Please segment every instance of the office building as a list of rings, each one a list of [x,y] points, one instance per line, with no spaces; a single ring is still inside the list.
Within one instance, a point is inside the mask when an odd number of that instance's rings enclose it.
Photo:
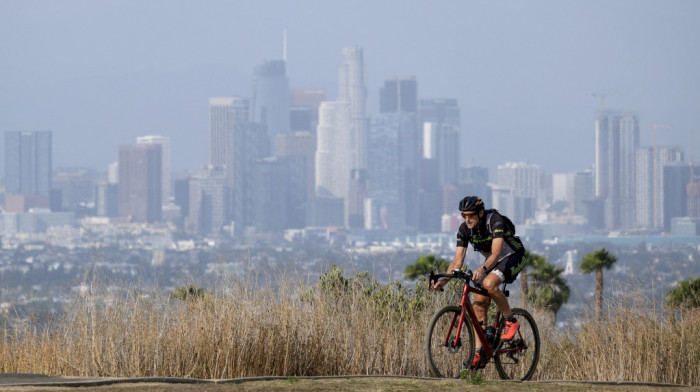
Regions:
[[[425,159],[440,159],[440,185],[451,184],[455,185],[458,181],[457,175],[459,170],[460,154],[460,112],[456,99],[420,99],[418,113],[418,120],[420,132],[417,134],[419,150]]]
[[[169,137],[152,135],[144,136],[137,137],[137,144],[158,144],[161,146],[162,158],[161,169],[162,167],[162,204],[164,205],[168,204],[170,199],[172,196],[171,169],[171,145]]]
[[[197,175],[191,178],[187,182],[189,192],[188,203],[188,214],[185,220],[185,231],[203,236],[218,233],[229,221],[230,214],[228,210],[230,197],[230,189],[227,184],[224,167],[208,165]]]
[[[438,233],[441,229],[441,217],[443,210],[442,199],[442,188],[439,182],[439,164],[437,159],[423,159],[420,164],[418,176],[419,180],[418,187],[418,231],[424,233]]]
[[[605,229],[610,230],[622,230],[636,227],[635,193],[636,189],[636,152],[639,145],[639,120],[634,113],[605,111],[600,114],[595,123],[595,182],[596,196],[602,198],[605,203]]]
[[[316,166],[316,196],[345,198],[348,196],[350,175],[352,167],[352,158],[350,126],[350,105],[346,102],[323,102],[320,108],[317,135]]]
[[[573,211],[574,215],[586,216],[587,208],[587,202],[595,198],[594,185],[594,177],[592,169],[586,171],[573,173]]]
[[[58,173],[53,177],[52,182],[53,192],[60,192],[60,211],[73,211],[84,210],[91,207],[95,200],[95,194],[94,194],[96,182],[94,173],[81,169],[74,171],[63,171]]]
[[[252,224],[252,201],[250,193],[252,186],[252,171],[254,162],[261,157],[269,155],[270,145],[263,125],[249,121],[248,114],[249,105],[247,100],[234,97],[210,98],[210,165],[224,168],[227,186],[231,189],[229,211],[232,220],[240,227],[245,227]]]
[[[304,157],[306,169],[306,181],[307,197],[309,200],[313,198],[315,193],[315,177],[317,140],[315,135],[306,131],[297,131],[284,135],[277,135],[274,145],[274,155],[278,157],[297,156]],[[302,179],[296,179],[298,182]]]
[[[506,164],[498,166],[497,170],[498,186],[512,189],[520,196],[533,198],[537,200],[539,192],[540,184],[541,171],[539,166],[535,164],[531,164],[524,162],[507,162]]]
[[[290,131],[308,131],[315,135],[319,120],[319,110],[321,102],[328,101],[326,91],[322,89],[290,89]]]
[[[469,195],[474,195],[480,197],[488,207],[491,203],[491,189],[488,185],[489,179],[489,171],[487,167],[471,164],[467,166],[460,168],[458,185],[457,189],[462,198]],[[454,205],[453,209],[457,209]]]
[[[367,109],[367,95],[365,83],[363,52],[362,48],[354,46],[343,48],[343,61],[339,70],[338,85],[338,95],[336,101],[341,102],[347,102],[349,105],[349,124],[351,159],[351,169],[365,169],[367,160],[366,141],[368,124]]]
[[[414,117],[407,113],[383,113],[372,117],[368,138],[369,196],[372,200],[373,210],[370,215],[373,222],[382,222],[379,218],[380,214],[385,214],[385,220],[391,229],[398,230],[411,226],[415,228],[418,220],[413,220],[411,225],[406,218],[408,214],[414,215],[417,208],[416,171],[417,164],[414,158],[417,154],[416,150],[415,137],[416,130]]]
[[[345,209],[345,199],[343,198],[330,196],[316,196],[313,200],[310,220],[312,226],[325,227],[342,227],[345,223],[344,213]]]
[[[105,183],[96,184],[95,191],[95,203],[96,215],[102,217],[115,217],[119,216],[119,189],[117,184]]]
[[[682,153],[679,148],[658,147],[655,152],[653,147],[642,147],[637,150],[636,161],[636,192],[635,196],[636,204],[636,215],[638,227],[648,229],[661,229],[663,226],[663,200],[664,194],[662,185],[663,183],[663,165],[681,163],[683,159]],[[654,154],[659,162],[654,163]]]
[[[369,192],[370,186],[369,181],[368,170],[358,169],[352,169],[351,172],[349,187],[349,193],[346,202],[347,206],[346,210],[347,210],[345,226],[350,228],[359,229],[365,227],[365,202],[369,196]]]
[[[186,218],[189,214],[189,199],[190,197],[189,192],[189,188],[190,176],[185,178],[179,178],[174,180],[173,184],[174,204],[180,208],[182,218]],[[230,209],[230,204],[226,206]]]
[[[406,77],[395,77],[386,79],[383,87],[380,88],[380,92],[379,109],[380,113],[395,113],[399,112],[416,114],[418,112],[417,83],[415,76],[410,76]]]
[[[433,122],[423,122],[423,159],[435,159],[438,163],[438,175],[440,185],[453,184],[457,184],[458,180],[459,160],[459,129],[450,124]]]
[[[423,99],[419,100],[419,122],[422,123],[428,122],[449,124],[459,128],[461,124],[461,115],[457,100],[452,98],[442,98],[438,99]]]
[[[664,224],[663,228],[665,232],[671,232],[671,222],[673,218],[685,217],[690,216],[689,208],[688,192],[693,198],[695,185],[688,186],[697,182],[697,178],[691,181],[691,166],[687,163],[664,164],[663,171],[663,220]],[[695,177],[700,173],[700,166],[693,164],[692,171]]]
[[[269,157],[260,159],[254,164],[253,179],[253,201],[252,205],[254,225],[257,231],[266,232],[280,232],[287,229],[307,227],[307,215],[310,202],[307,197],[306,178],[306,158],[302,156],[287,156],[285,157]]]
[[[6,194],[5,205],[5,210],[9,212],[24,212],[32,208],[50,208],[50,194],[52,187],[52,131],[10,131],[5,133],[5,190]]]
[[[136,144],[132,145],[119,145],[119,212],[121,217],[130,217],[133,222],[151,223],[160,221],[161,217],[162,199],[161,190],[162,180],[161,167],[162,161],[161,146],[157,144]]]
[[[290,98],[289,83],[285,72],[286,65],[284,60],[267,61],[256,67],[254,71],[253,88],[251,103],[251,115],[250,121],[264,125],[268,140],[269,145],[271,145],[276,135],[289,133],[290,129]]]

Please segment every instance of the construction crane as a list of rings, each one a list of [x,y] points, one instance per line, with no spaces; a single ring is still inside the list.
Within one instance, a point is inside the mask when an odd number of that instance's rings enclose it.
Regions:
[[[611,95],[619,96],[623,96],[626,94],[619,93],[615,93],[603,90],[596,92],[592,93],[592,96],[596,97],[600,97],[600,112],[604,112],[606,108],[606,98],[610,96]]]
[[[600,97],[600,111],[603,112],[605,111],[605,101],[607,96],[611,94],[610,93],[605,91],[601,91],[599,92],[595,92],[591,95],[595,97]]]

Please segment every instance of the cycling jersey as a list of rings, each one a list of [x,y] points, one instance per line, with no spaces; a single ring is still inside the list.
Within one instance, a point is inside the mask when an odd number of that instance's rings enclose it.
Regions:
[[[499,260],[500,261],[515,253],[524,254],[524,247],[519,237],[515,236],[511,229],[506,226],[504,218],[497,212],[488,212],[483,219],[480,220],[479,226],[472,230],[467,227],[466,222],[462,222],[457,233],[457,246],[466,248],[470,242],[474,248],[487,258],[491,255],[492,242],[494,238],[504,238],[503,244]]]

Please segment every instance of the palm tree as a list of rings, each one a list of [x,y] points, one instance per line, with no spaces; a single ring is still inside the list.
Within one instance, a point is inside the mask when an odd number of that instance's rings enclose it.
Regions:
[[[564,269],[555,266],[547,262],[546,258],[540,256],[537,260],[531,273],[531,286],[528,294],[528,298],[536,309],[546,309],[553,313],[554,319],[556,321],[556,315],[561,306],[568,301],[570,294],[570,289],[565,280],[561,275]]]
[[[433,253],[428,255],[423,255],[419,257],[415,264],[406,266],[404,278],[413,280],[422,275],[425,275],[435,270],[445,272],[450,263],[442,258],[437,259]]]
[[[700,308],[700,278],[695,277],[679,282],[677,287],[669,291],[666,296],[666,305],[673,308],[683,307],[696,308]]]
[[[523,257],[523,261],[524,265],[521,271],[520,280],[522,304],[523,308],[527,307],[529,293],[528,282],[528,268],[534,266],[534,265],[543,261],[546,262],[546,260],[543,256],[533,253],[526,249]]]
[[[586,274],[596,271],[596,317],[600,320],[602,316],[603,286],[603,268],[610,269],[615,262],[617,262],[617,258],[611,254],[604,248],[600,248],[591,253],[585,255],[580,266],[581,271]]]

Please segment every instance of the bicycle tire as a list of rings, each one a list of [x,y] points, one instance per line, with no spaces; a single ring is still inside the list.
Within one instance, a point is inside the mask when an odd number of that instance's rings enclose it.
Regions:
[[[536,369],[537,364],[539,360],[540,348],[540,339],[538,327],[534,319],[530,313],[523,309],[513,307],[512,312],[520,324],[518,333],[512,340],[501,342],[499,350],[494,354],[494,363],[500,378],[504,380],[514,380],[525,381],[531,379]],[[501,336],[505,324],[505,319],[501,317],[496,336]],[[505,352],[502,350],[518,349],[523,347],[527,348],[515,351]]]
[[[461,370],[466,369],[471,363],[474,353],[474,333],[470,317],[465,317],[461,331],[461,336],[457,340],[455,335],[462,310],[460,306],[452,305],[443,307],[435,313],[430,322],[425,338],[425,352],[430,372],[435,378],[452,377],[459,378]],[[451,323],[453,327],[449,330]],[[447,339],[448,344],[444,345]]]

